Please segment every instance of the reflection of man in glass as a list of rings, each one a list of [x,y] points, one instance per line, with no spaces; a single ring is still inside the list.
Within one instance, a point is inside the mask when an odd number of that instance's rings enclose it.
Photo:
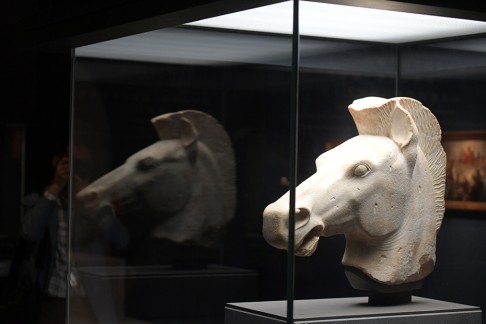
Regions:
[[[38,249],[35,256],[36,260],[36,267],[35,271],[36,287],[40,295],[40,323],[66,323],[66,299],[68,291],[68,282],[73,288],[77,288],[78,282],[74,273],[68,274],[68,201],[69,177],[70,163],[67,146],[65,146],[54,154],[52,159],[53,173],[52,178],[41,196],[32,193],[26,200],[27,210],[22,223],[22,234],[24,238],[38,243]],[[73,230],[86,241],[93,237],[93,231],[100,230],[109,241],[118,248],[123,248],[128,243],[128,235],[126,230],[114,216],[108,213],[100,213],[91,217],[79,217],[72,225]],[[86,147],[74,145],[73,152],[75,171],[72,177],[72,189],[74,194],[81,190],[89,183],[92,176],[92,153]]]
[[[65,323],[65,302],[67,294],[68,242],[68,223],[67,216],[69,165],[68,150],[64,148],[55,153],[52,159],[53,173],[52,179],[41,197],[35,194],[28,197],[26,203],[29,208],[26,213],[22,225],[22,233],[25,238],[33,241],[40,242],[36,257],[36,286],[40,294],[40,323]]]

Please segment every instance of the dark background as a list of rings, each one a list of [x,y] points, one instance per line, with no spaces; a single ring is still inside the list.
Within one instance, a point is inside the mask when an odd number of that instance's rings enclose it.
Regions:
[[[52,144],[68,136],[71,86],[71,47],[95,42],[183,22],[197,16],[201,17],[228,9],[227,1],[179,1],[170,4],[148,1],[118,1],[7,1],[0,11],[4,25],[2,52],[4,65],[2,93],[4,100],[0,114],[2,129],[1,185],[2,193],[0,223],[2,261],[11,257],[18,229],[20,198],[11,192],[18,191],[19,162],[9,145],[18,130],[25,131],[26,177],[26,192],[40,189],[49,178],[46,164],[54,148]],[[225,89],[205,89],[203,95],[186,98],[183,93],[207,82],[208,71],[203,67],[188,67],[182,72],[179,67],[137,63],[133,63],[143,76],[144,69],[160,69],[161,78],[175,72],[192,76],[192,86],[182,83],[172,89],[160,79],[147,80],[145,85],[126,84],[123,80],[108,82],[91,81],[77,84],[89,96],[94,86],[98,94],[110,98],[119,93],[134,93],[133,100],[111,101],[110,120],[121,127],[117,121],[138,119],[138,127],[150,118],[155,109],[129,116],[131,110],[122,108],[140,104],[136,98],[147,97],[160,100],[160,85],[164,86],[172,99],[149,103],[154,107],[170,104],[188,105],[205,103],[205,110],[223,122],[233,140],[238,164],[238,179],[243,179],[238,186],[239,209],[229,232],[242,238],[243,245],[227,242],[226,264],[258,270],[260,278],[259,298],[264,300],[285,298],[286,257],[284,252],[276,251],[259,237],[261,209],[284,192],[277,184],[277,178],[287,171],[287,145],[281,138],[286,138],[286,118],[278,109],[287,104],[288,71],[265,66],[243,66],[211,72],[211,84],[220,84]],[[432,110],[439,120],[444,131],[486,129],[486,118],[481,96],[486,83],[484,58],[460,51],[439,49],[421,44],[412,44],[401,47],[400,77],[395,84],[395,69],[379,71],[370,75],[362,65],[345,73],[330,69],[305,69],[301,74],[301,112],[299,176],[302,180],[313,172],[313,162],[326,141],[346,139],[355,134],[354,126],[345,108],[354,99],[369,95],[391,97],[395,94],[417,98]],[[432,298],[486,307],[486,215],[482,212],[447,210],[438,239],[436,268],[418,294]],[[323,238],[314,256],[296,259],[296,298],[346,297],[360,294],[349,287],[340,263],[344,247],[344,237]],[[418,1],[422,5],[432,5],[469,11],[466,15],[486,17],[484,4],[472,1],[458,2]],[[396,48],[369,45],[362,48],[362,53],[377,58],[377,62],[361,61],[363,65],[376,67],[383,60],[394,61]],[[135,149],[143,147],[149,139],[143,137],[131,147],[112,147],[114,161],[121,161]],[[125,68],[127,63],[84,59],[79,62],[89,69],[108,64],[114,69]],[[264,177],[272,178],[267,187],[255,187],[255,181]],[[400,3],[411,11],[432,8],[407,6],[412,1]],[[376,6],[398,4],[387,1],[371,1]],[[438,57],[447,59],[443,66],[436,67]],[[195,13],[190,7],[210,4]],[[262,93],[272,82],[274,87],[271,93]],[[237,10],[245,1],[237,1],[233,10]],[[476,62],[471,68],[460,64],[466,62]],[[115,131],[119,140],[123,144],[123,134]],[[339,56],[340,60],[353,58]],[[263,81],[258,75],[266,75]],[[178,97],[173,91],[181,91]]]

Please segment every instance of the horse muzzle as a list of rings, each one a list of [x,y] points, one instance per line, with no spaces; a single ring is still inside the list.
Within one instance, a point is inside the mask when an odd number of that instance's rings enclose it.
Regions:
[[[288,221],[289,217],[288,208],[282,208],[278,201],[266,207],[263,214],[263,228],[262,232],[265,239],[269,244],[277,248],[287,250],[288,248],[288,230],[289,232]],[[309,256],[313,254],[317,247],[318,240],[323,230],[323,226],[320,224],[311,225],[311,216],[309,210],[305,208],[297,208],[295,212],[295,254],[298,256]]]

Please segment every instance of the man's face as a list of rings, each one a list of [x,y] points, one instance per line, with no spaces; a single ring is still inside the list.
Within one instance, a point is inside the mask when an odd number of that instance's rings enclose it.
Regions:
[[[91,150],[84,146],[80,145],[73,145],[72,151],[73,157],[73,173],[74,171],[73,180],[73,192],[76,193],[84,188],[92,181],[93,177],[93,160]]]

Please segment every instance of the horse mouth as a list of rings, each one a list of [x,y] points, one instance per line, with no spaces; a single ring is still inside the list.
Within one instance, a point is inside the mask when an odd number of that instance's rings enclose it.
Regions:
[[[295,255],[300,256],[311,256],[315,251],[317,247],[321,232],[322,232],[322,227],[318,226],[314,228],[306,235],[304,237],[300,242],[296,244]]]

